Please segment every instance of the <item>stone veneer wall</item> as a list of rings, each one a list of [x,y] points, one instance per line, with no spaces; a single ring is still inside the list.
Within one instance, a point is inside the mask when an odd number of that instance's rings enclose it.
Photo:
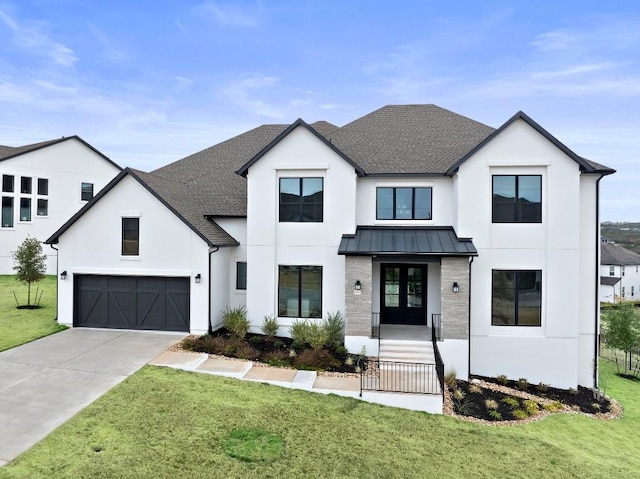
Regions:
[[[442,335],[443,339],[469,339],[469,259],[466,257],[443,257],[441,261],[441,319]],[[455,294],[452,290],[453,282],[457,282],[459,286],[459,292]]]
[[[346,256],[345,267],[345,334],[349,336],[363,336],[370,337],[371,333],[372,299],[372,256]],[[360,295],[354,294],[354,285],[358,279],[361,283],[361,288]]]

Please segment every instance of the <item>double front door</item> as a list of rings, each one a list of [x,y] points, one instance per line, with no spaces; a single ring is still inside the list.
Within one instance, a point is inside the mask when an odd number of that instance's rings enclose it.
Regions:
[[[410,264],[381,264],[381,323],[389,324],[426,325],[426,265]]]

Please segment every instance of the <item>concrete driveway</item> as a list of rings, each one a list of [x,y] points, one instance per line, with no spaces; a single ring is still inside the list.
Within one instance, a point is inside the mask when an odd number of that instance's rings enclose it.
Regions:
[[[171,333],[86,329],[70,329],[0,353],[0,466],[4,465],[38,442],[81,410],[167,349],[186,335]]]

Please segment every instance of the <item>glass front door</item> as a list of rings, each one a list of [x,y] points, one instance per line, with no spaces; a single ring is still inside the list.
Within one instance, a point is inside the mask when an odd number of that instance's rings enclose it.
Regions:
[[[426,324],[425,306],[426,302],[426,265],[401,265],[381,264],[381,323],[388,324],[398,324],[419,325]]]

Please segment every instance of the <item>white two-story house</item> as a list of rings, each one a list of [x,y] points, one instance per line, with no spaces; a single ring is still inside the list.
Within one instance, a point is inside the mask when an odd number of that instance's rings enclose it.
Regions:
[[[636,301],[640,300],[640,254],[634,252],[614,243],[602,241],[601,244],[601,260],[600,273],[601,277],[600,294],[600,301],[614,303],[622,301]]]
[[[1,208],[0,239],[0,274],[14,274],[11,252],[16,250],[28,235],[44,241],[85,204],[103,187],[121,171],[120,167],[79,137],[73,136],[19,147],[0,146]],[[56,274],[56,250],[50,249],[47,253],[47,273]]]
[[[598,182],[613,170],[578,156],[520,111],[497,130],[434,105],[386,106],[340,128],[325,122],[265,125],[150,173],[126,169],[47,241],[59,249],[60,270],[67,274],[59,282],[60,322],[76,326],[173,330],[203,333],[220,327],[220,314],[226,307],[244,305],[256,333],[267,315],[277,316],[284,336],[295,320],[316,321],[335,311],[344,314],[346,347],[352,351],[377,355],[381,337],[390,332],[438,329],[439,348],[447,370],[455,370],[459,377],[504,375],[565,387],[597,385],[598,294],[599,272]]]

